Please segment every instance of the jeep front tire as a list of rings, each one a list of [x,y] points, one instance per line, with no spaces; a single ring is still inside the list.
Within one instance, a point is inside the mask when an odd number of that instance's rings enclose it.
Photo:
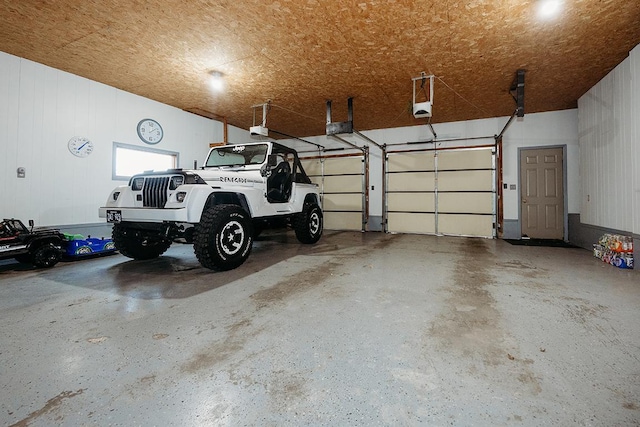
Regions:
[[[154,232],[127,227],[121,224],[114,224],[112,234],[113,241],[117,250],[123,255],[138,260],[147,260],[156,258],[163,254],[170,246],[172,242],[168,239]]]
[[[201,265],[210,269],[220,271],[230,270],[238,267],[246,261],[252,249],[253,233],[252,221],[248,213],[238,205],[222,204],[206,209],[203,213],[199,224],[196,228],[194,239],[194,251]]]
[[[317,204],[305,204],[302,212],[293,218],[293,226],[297,239],[304,244],[315,244],[320,238],[323,231],[323,216],[321,208]]]

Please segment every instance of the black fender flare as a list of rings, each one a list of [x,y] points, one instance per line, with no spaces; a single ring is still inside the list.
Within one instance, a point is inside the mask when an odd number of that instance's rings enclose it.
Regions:
[[[310,193],[305,196],[304,204],[316,204],[320,207],[320,203],[316,194],[314,193]]]
[[[251,216],[251,211],[247,200],[245,195],[241,193],[230,192],[224,191],[215,191],[209,195],[206,202],[204,206],[203,212],[212,207],[223,204],[227,204],[240,206],[243,209]]]

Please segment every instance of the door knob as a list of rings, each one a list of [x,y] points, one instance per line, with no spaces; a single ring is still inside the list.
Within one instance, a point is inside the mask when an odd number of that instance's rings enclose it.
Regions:
[[[527,200],[526,199],[522,199],[522,203],[526,204],[527,202]]]

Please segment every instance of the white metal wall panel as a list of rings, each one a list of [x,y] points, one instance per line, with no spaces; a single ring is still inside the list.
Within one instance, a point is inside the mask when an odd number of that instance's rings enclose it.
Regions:
[[[636,233],[640,233],[640,194],[637,190],[640,186],[640,123],[637,119],[640,112],[640,50],[637,46],[627,58],[578,100],[578,131],[580,147],[580,173],[582,188],[581,222],[598,226]]]
[[[208,143],[222,137],[222,123],[205,118],[89,80],[24,59],[0,52],[0,169],[0,217],[12,217],[35,220],[38,226],[59,226],[105,222],[98,217],[98,207],[102,206],[113,188],[127,181],[111,181],[112,161],[112,145],[114,141],[143,146],[135,131],[137,122],[146,117],[153,117],[159,120],[167,132],[159,148],[180,152],[181,167],[191,167],[194,159],[203,159]],[[93,142],[95,148],[91,156],[84,158],[75,157],[67,150],[67,143],[73,136],[85,136]],[[25,179],[16,177],[16,167],[26,167]]]
[[[629,131],[631,146],[631,154],[630,156],[633,160],[631,181],[636,190],[633,193],[633,202],[631,214],[633,221],[633,233],[640,234],[640,190],[640,159],[640,148],[637,143],[640,139],[640,120],[630,120],[630,124],[625,123],[625,126],[632,126]],[[631,95],[631,107],[629,112],[632,117],[636,118],[640,117],[640,45],[637,45],[630,53],[629,59],[631,64],[630,66],[631,82],[631,89],[629,92]],[[635,146],[632,141],[636,142]]]

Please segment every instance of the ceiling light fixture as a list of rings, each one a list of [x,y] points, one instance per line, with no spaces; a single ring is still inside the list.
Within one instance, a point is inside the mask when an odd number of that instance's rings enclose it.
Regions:
[[[210,76],[210,83],[209,81],[210,86],[214,91],[219,92],[223,91],[225,86],[224,78],[224,74],[222,72],[216,71],[211,71],[209,72]]]
[[[562,4],[562,0],[540,0],[538,4],[538,17],[545,19],[551,19],[557,16],[561,10]]]

